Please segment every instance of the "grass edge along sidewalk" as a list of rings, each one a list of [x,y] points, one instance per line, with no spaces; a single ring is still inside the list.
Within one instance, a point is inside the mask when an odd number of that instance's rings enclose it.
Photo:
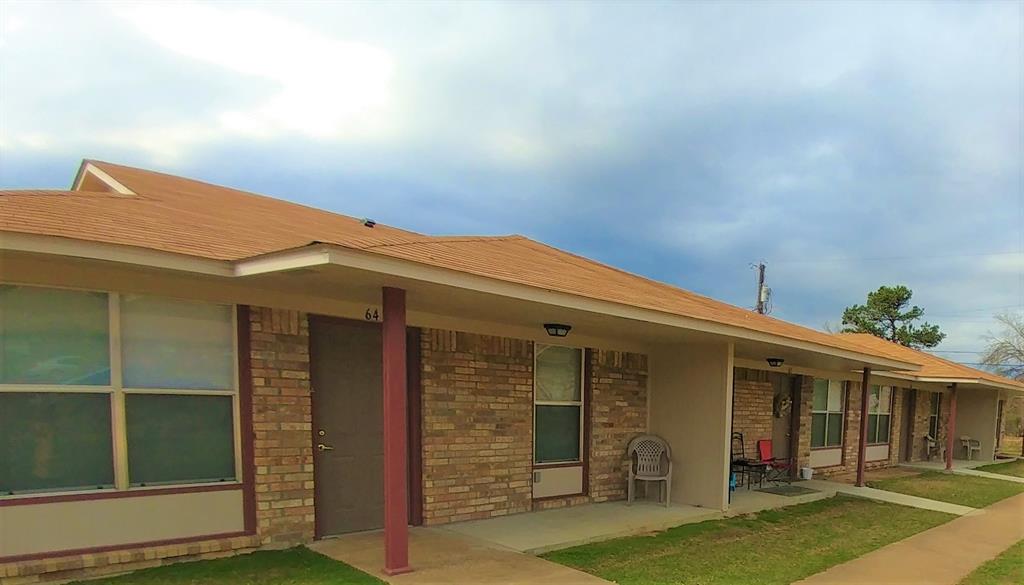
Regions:
[[[76,582],[69,585],[271,585],[384,585],[383,581],[341,562],[329,558],[304,547],[300,546],[284,550],[259,551],[227,558],[184,562],[141,570],[119,576]]]
[[[1021,540],[994,559],[982,565],[976,569],[960,582],[960,585],[1018,585],[1024,582],[1024,540]]]
[[[621,584],[697,582],[706,585],[752,582],[763,584],[788,584],[955,518],[948,514],[840,495],[831,498],[750,515],[685,525],[654,534],[629,537],[564,549],[545,554],[542,558],[569,566]]]
[[[982,466],[973,469],[980,471],[1010,476],[1015,477],[1024,478],[1024,459],[1018,459],[1013,461],[996,463]]]
[[[867,485],[872,488],[976,508],[983,508],[1004,499],[1024,492],[1024,484],[996,479],[937,471],[926,471],[916,475],[867,481]]]

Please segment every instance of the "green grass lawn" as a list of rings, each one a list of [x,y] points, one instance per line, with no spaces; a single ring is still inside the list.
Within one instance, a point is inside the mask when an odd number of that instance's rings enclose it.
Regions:
[[[746,583],[771,584],[788,584],[952,519],[953,515],[854,498],[839,496],[827,499],[747,516],[680,526],[657,534],[623,538],[546,553],[543,558],[576,568],[623,585],[668,583],[709,585]]]
[[[976,508],[981,508],[1011,496],[1024,492],[1024,484],[1015,483],[996,479],[929,471],[917,475],[868,481],[868,486],[876,488]]]
[[[82,585],[314,585],[381,585],[385,582],[343,563],[328,558],[302,546],[279,551],[259,551],[249,554],[220,559],[181,563],[137,571],[133,573],[111,578],[78,582]]]
[[[982,471],[1018,477],[1024,477],[1024,459],[1002,463],[992,464],[976,468],[977,470]]]
[[[965,578],[959,585],[1018,585],[1024,582],[1024,539],[996,558],[978,568]]]

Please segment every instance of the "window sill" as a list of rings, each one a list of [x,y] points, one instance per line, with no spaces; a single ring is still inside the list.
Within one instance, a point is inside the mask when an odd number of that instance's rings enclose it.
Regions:
[[[568,467],[579,467],[583,466],[583,461],[571,461],[569,462],[538,463],[533,464],[533,469],[546,469]]]
[[[811,451],[819,451],[836,450],[843,449],[844,446],[841,444],[832,446],[815,447],[811,447]]]
[[[206,492],[242,490],[243,484],[239,482],[219,482],[203,484],[187,484],[168,486],[134,487],[124,490],[118,490],[114,489],[104,490],[65,492],[46,494],[31,494],[0,496],[0,507],[5,507],[31,505],[78,501],[101,500],[137,497]]]

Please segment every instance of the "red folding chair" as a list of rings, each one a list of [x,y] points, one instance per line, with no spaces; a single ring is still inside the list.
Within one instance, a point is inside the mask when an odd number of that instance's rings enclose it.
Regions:
[[[791,483],[793,466],[792,461],[788,459],[781,459],[773,456],[773,445],[772,440],[768,439],[757,440],[757,446],[760,463],[767,465],[765,480],[778,483],[779,482]]]

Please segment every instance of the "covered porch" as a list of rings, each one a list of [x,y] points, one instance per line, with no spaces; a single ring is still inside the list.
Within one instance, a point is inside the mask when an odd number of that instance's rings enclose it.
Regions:
[[[726,511],[685,504],[673,504],[667,507],[652,501],[639,501],[629,504],[621,501],[590,504],[445,525],[441,530],[491,543],[527,554],[542,554],[550,551],[627,536],[656,532],[686,524],[696,523],[814,501],[835,495],[835,491],[826,488],[792,496],[777,495],[763,490],[736,490]]]

